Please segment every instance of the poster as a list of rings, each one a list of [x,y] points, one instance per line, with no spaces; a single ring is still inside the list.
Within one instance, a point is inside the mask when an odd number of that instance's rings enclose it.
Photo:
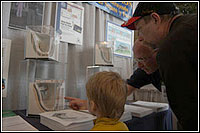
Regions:
[[[9,27],[21,29],[26,29],[26,26],[31,25],[42,25],[43,20],[44,8],[44,2],[11,2],[10,18],[9,21]]]
[[[6,97],[7,96],[7,92],[8,78],[9,67],[10,57],[11,44],[11,40],[7,39],[4,39],[3,37],[2,44],[2,74],[3,72],[2,79],[2,97]]]
[[[131,30],[123,28],[121,26],[108,21],[107,20],[106,35],[107,41],[114,41],[114,55],[117,55],[125,57],[132,57],[132,44],[134,40],[133,39],[133,32]]]
[[[125,21],[126,21],[132,17],[133,6],[133,2],[87,2],[90,4],[94,5],[99,8],[119,18]]]
[[[83,7],[73,3],[67,2],[58,2],[57,4],[56,27],[56,31],[62,34],[61,35],[60,41],[68,43],[82,45],[83,37],[83,31],[84,13],[84,9]]]

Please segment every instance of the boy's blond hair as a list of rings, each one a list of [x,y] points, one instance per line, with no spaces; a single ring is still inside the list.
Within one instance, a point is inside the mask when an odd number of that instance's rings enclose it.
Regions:
[[[94,101],[101,115],[101,117],[114,118],[115,118],[119,119],[123,113],[124,111],[124,106],[126,101],[127,95],[127,91],[126,84],[119,74],[115,72],[111,72],[103,71],[104,72],[99,72],[93,75],[88,81],[86,85],[86,91],[88,99]]]

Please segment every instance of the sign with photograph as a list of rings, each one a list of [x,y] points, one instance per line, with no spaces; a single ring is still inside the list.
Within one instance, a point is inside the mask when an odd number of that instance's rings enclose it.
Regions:
[[[60,41],[69,43],[74,44],[82,45],[83,35],[83,31],[84,13],[84,9],[83,7],[73,3],[67,2],[58,2],[57,4],[56,27],[56,31],[60,32],[61,34],[61,36]]]
[[[43,19],[44,6],[44,2],[11,2],[10,18],[9,23],[9,27],[24,29],[26,29],[26,26],[31,25],[42,25]]]
[[[107,22],[106,35],[107,41],[112,41],[116,42],[114,44],[114,55],[117,55],[127,57],[132,57],[132,48],[133,36],[133,32],[131,30],[123,28],[121,26],[108,21]]]
[[[126,21],[130,18],[132,17],[133,7],[133,2],[87,2],[89,3],[96,6],[97,7],[117,17],[125,21]]]
[[[6,97],[7,96],[7,92],[8,78],[9,67],[10,57],[11,44],[11,40],[7,39],[4,39],[3,37],[2,44],[2,74],[3,72],[2,81],[2,97]]]

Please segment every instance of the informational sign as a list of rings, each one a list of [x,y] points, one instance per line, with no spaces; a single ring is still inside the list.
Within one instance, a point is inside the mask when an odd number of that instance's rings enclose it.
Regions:
[[[84,9],[83,7],[73,3],[67,2],[58,2],[57,4],[57,8],[56,25],[56,31],[60,32],[61,34],[61,36],[60,41],[69,43],[74,44],[82,45],[83,35],[83,31],[84,13]]]
[[[3,37],[2,46],[2,74],[3,72],[2,81],[2,97],[6,97],[7,96],[7,92],[8,78],[9,67],[10,55],[11,44],[11,40],[7,39],[4,39]]]
[[[117,17],[125,21],[126,21],[130,18],[132,17],[133,6],[133,2],[87,2],[89,3],[96,6],[97,7]]]
[[[11,2],[10,18],[9,23],[9,27],[22,29],[26,29],[26,26],[31,25],[42,25],[43,20],[44,8],[44,2]]]
[[[127,57],[132,57],[132,50],[133,36],[133,32],[131,30],[123,28],[121,26],[108,21],[107,20],[106,35],[107,41],[114,41],[114,55],[117,55]]]

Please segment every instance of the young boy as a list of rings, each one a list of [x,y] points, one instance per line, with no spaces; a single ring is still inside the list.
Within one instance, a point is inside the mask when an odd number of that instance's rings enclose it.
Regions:
[[[88,99],[88,110],[93,114],[97,116],[97,119],[94,120],[94,126],[91,130],[95,131],[100,130],[109,131],[107,130],[118,131],[127,131],[129,130],[127,126],[122,122],[118,121],[122,115],[124,111],[124,107],[126,100],[127,94],[127,90],[125,82],[123,80],[118,73],[113,72],[109,72],[103,71],[105,72],[100,72],[93,75],[88,81],[86,85],[86,91]]]

